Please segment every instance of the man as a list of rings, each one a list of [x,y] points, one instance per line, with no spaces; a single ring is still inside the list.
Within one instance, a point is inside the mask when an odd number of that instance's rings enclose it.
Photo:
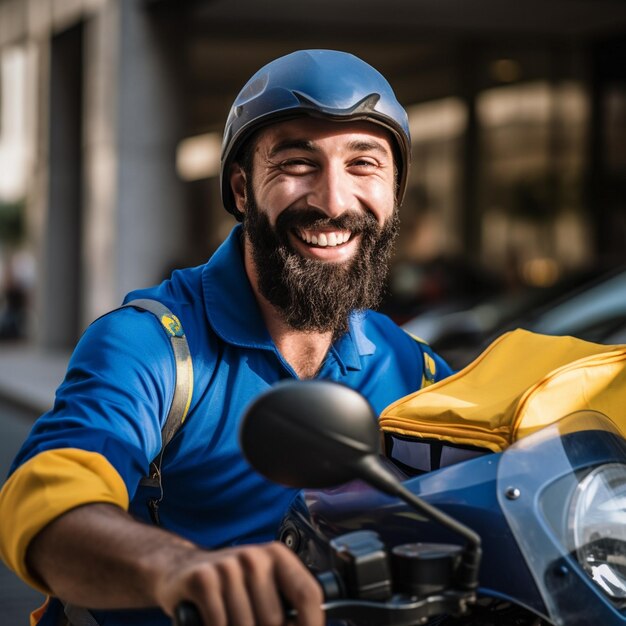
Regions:
[[[185,423],[163,453],[158,512],[145,505],[155,495],[141,481],[162,445],[161,432],[175,389],[175,362],[169,340],[155,317],[131,307],[120,309],[93,323],[78,344],[52,411],[40,419],[17,457],[0,499],[3,528],[0,550],[5,561],[29,583],[52,596],[38,623],[53,624],[63,610],[59,597],[70,606],[90,607],[95,624],[167,624],[181,600],[196,604],[206,625],[283,624],[282,595],[298,612],[298,625],[322,625],[320,589],[298,559],[281,544],[269,543],[294,491],[264,481],[243,460],[236,440],[239,420],[246,404],[277,381],[288,378],[323,378],[347,384],[365,395],[376,410],[449,372],[449,366],[383,316],[369,310],[378,299],[398,224],[397,208],[406,187],[410,142],[406,115],[383,76],[364,62],[346,53],[317,50],[295,52],[268,64],[248,81],[233,105],[225,128],[222,162],[222,193],[225,207],[242,221],[205,266],[179,271],[157,288],[135,292],[126,299],[152,298],[174,311],[186,332],[194,370],[193,395]]]

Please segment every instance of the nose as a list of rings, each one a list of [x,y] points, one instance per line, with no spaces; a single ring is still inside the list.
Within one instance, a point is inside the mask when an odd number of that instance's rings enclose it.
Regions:
[[[314,185],[308,196],[308,203],[311,208],[315,208],[323,212],[330,218],[338,217],[347,211],[356,208],[356,199],[352,187],[353,183],[350,176],[345,170],[341,163],[336,164],[330,163],[321,169],[315,178]]]

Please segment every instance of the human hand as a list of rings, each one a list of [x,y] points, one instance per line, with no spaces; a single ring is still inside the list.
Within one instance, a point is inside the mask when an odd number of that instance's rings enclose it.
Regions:
[[[188,602],[196,608],[203,624],[213,626],[278,626],[286,622],[285,602],[295,610],[297,626],[323,626],[324,616],[321,607],[323,596],[319,585],[293,552],[280,543],[272,543],[255,546],[244,546],[215,551],[197,551],[171,569],[161,578],[156,587],[157,601],[172,618],[181,602]]]

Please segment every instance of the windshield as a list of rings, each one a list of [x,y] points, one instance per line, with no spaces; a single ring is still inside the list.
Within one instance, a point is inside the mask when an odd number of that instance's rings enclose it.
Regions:
[[[626,587],[626,575],[618,560],[623,559],[625,542],[616,537],[608,552],[615,552],[618,566],[614,568],[609,557],[604,559],[623,588],[612,594],[606,592],[606,576],[597,568],[590,567],[589,559],[598,558],[599,552],[577,543],[576,534],[585,523],[582,492],[589,489],[598,491],[596,486],[588,484],[593,472],[602,472],[605,467],[610,468],[611,476],[617,472],[624,479],[617,483],[615,498],[611,492],[603,504],[610,503],[621,523],[617,526],[609,518],[605,525],[608,529],[605,534],[611,534],[611,523],[619,535],[626,524],[626,511],[623,494],[626,489],[626,444],[612,422],[599,413],[587,411],[576,413],[515,443],[502,454],[498,469],[498,501],[522,551],[553,622],[570,626],[596,624],[626,624],[625,601],[618,596]],[[592,537],[597,540],[598,531]]]

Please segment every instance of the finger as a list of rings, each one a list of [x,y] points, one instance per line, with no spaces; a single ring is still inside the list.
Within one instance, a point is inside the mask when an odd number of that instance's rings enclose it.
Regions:
[[[255,622],[255,612],[253,609],[253,600],[248,596],[247,576],[241,561],[239,555],[233,554],[230,558],[222,560],[217,566],[218,572],[220,578],[223,597],[227,613],[228,623],[239,626],[254,626]]]
[[[203,625],[218,626],[228,626],[228,615],[224,600],[222,596],[221,582],[215,569],[212,567],[195,571],[189,579],[187,585],[187,600],[196,606],[201,616]]]
[[[279,626],[285,622],[285,608],[278,590],[275,573],[275,558],[271,549],[255,546],[247,549],[240,556],[246,575],[247,588],[252,602],[256,623],[260,626]]]
[[[271,548],[275,551],[276,564],[275,569],[276,582],[288,603],[297,611],[297,618],[296,623],[300,626],[323,626],[325,621],[323,611],[321,606],[323,602],[323,595],[321,587],[310,572],[292,551],[282,544],[274,543]]]

